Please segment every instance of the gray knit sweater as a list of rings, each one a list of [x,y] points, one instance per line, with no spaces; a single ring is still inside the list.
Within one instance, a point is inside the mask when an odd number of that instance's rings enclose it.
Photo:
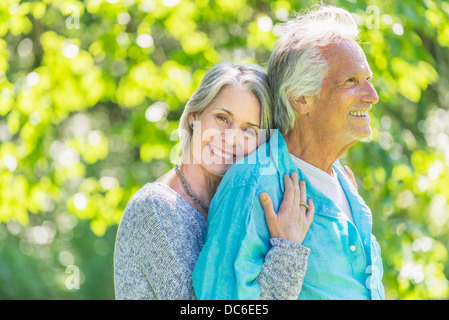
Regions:
[[[122,217],[117,234],[114,257],[114,271],[115,293],[117,299],[150,299],[173,300],[178,299],[187,300],[196,299],[191,278],[194,267],[204,243],[204,236],[206,225],[206,220],[192,205],[167,185],[155,182],[147,184],[134,195],[128,204]],[[310,250],[303,246],[288,240],[273,237],[271,241],[272,246],[265,258],[261,273],[256,279],[260,287],[260,299],[297,299],[300,292],[307,265],[307,260]]]

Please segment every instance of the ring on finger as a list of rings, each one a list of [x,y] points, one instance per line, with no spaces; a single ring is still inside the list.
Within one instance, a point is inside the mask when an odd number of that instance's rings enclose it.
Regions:
[[[309,210],[309,206],[305,203],[300,203],[300,206],[304,206],[306,209],[307,212]]]

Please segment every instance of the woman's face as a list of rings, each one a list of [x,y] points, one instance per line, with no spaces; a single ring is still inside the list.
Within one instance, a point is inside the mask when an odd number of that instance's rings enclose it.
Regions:
[[[201,114],[190,114],[189,121],[194,124],[193,130],[192,145],[193,163],[198,163],[211,174],[222,176],[233,163],[251,153],[258,147],[261,112],[260,104],[258,98],[243,87],[235,85],[226,85],[219,92],[211,104]]]

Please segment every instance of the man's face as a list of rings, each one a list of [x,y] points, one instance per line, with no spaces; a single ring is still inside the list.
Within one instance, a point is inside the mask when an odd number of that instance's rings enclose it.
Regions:
[[[378,96],[370,81],[372,74],[363,52],[359,45],[353,40],[343,40],[337,45],[331,45],[322,49],[322,52],[328,63],[328,72],[323,80],[321,93],[313,99],[310,115],[313,117],[314,127],[325,138],[331,136],[337,138],[338,147],[344,147],[349,146],[363,138],[368,137],[371,133],[369,111],[374,103],[378,103]]]

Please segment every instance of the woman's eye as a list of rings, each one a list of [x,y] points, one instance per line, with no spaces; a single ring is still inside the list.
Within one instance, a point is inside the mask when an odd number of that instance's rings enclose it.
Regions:
[[[243,130],[245,134],[249,137],[253,137],[257,136],[257,133],[255,129],[251,128],[244,128]]]
[[[227,117],[223,115],[219,114],[215,116],[217,117],[216,118],[221,121],[227,123],[229,123],[229,121]]]

